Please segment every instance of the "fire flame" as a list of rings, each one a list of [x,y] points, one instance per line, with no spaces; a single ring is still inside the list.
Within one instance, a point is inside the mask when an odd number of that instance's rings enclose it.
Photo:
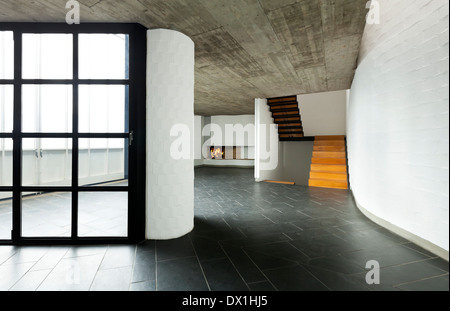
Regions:
[[[211,150],[211,157],[214,159],[218,158],[222,158],[224,154],[224,152],[222,152],[221,148],[216,148],[218,149]]]

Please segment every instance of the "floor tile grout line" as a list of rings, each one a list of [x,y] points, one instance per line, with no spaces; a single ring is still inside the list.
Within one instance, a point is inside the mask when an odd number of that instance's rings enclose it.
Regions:
[[[276,291],[280,291],[279,290],[272,282],[267,276],[264,272],[264,271],[260,269],[260,268],[253,260],[243,248],[242,246],[241,249],[242,251],[247,257],[260,272],[272,286]]]
[[[444,273],[444,274],[427,277],[420,279],[406,282],[392,285],[392,287],[396,288],[399,287],[410,284],[419,283],[428,280],[440,278],[444,277],[449,275],[449,273]]]
[[[251,290],[251,289],[248,285],[248,284],[245,280],[242,275],[237,268],[232,260],[229,256],[225,249],[224,249],[222,244],[218,242],[218,244],[221,249],[224,253],[226,257],[232,265],[235,270],[238,274],[243,282],[247,287],[249,290],[250,292]]]
[[[132,283],[132,282],[134,275],[136,263],[137,255],[137,248],[138,248],[137,244],[133,244],[135,245],[134,258],[133,262],[132,269],[130,276],[129,284],[128,287],[128,291],[130,291]]]
[[[46,276],[40,283],[36,288],[35,291],[38,291],[39,287],[42,286],[42,285],[48,277],[54,270],[64,258],[67,253],[69,252],[70,248],[69,246],[67,250],[64,254],[58,261]]]
[[[23,279],[24,276],[30,272],[34,272],[30,270],[46,255],[49,251],[50,253],[50,249],[51,248],[47,249],[45,253],[36,261],[31,266],[11,287],[7,290],[9,291],[22,279]],[[26,262],[22,263],[17,263],[20,264],[25,264]],[[17,254],[16,252],[14,255]],[[13,256],[9,257],[12,258],[12,257]]]
[[[193,248],[194,253],[198,263],[207,286],[210,292],[211,292],[211,288],[208,281],[202,265],[199,258],[190,235],[188,235],[189,240],[192,248]]]
[[[91,291],[92,286],[94,283],[99,271],[100,271],[100,268],[105,258],[107,253],[110,248],[110,245],[108,245],[106,250],[102,257],[102,259],[99,264],[94,275],[94,276],[91,281],[89,285],[89,287],[87,291]]]

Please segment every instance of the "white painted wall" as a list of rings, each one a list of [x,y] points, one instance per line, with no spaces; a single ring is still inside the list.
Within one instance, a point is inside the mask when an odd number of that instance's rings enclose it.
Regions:
[[[204,117],[202,116],[195,116],[194,119],[194,129],[193,146],[194,166],[198,166],[203,165],[202,147],[204,142],[204,137],[202,136],[202,132],[204,125]]]
[[[367,26],[363,38],[359,65],[350,93],[347,128],[350,181],[355,199],[362,210],[382,222],[391,229],[406,235],[411,239],[448,260],[449,240],[449,55],[449,2],[445,0],[385,0],[380,2],[381,24]]]
[[[305,136],[336,135],[346,135],[346,90],[339,91],[300,95],[297,96],[302,122],[304,129]]]
[[[266,180],[281,180],[283,175],[282,166],[283,152],[283,148],[279,141],[279,137],[278,132],[268,105],[267,104],[267,99],[255,99],[255,181],[260,182]]]
[[[254,167],[255,147],[254,149],[255,136],[254,115],[235,115],[231,116],[210,116],[206,122],[203,116],[201,122],[196,116],[196,129],[201,124],[203,131],[196,130],[196,141],[202,141],[202,145],[206,146],[208,156],[210,146],[214,146],[219,147],[223,146],[232,147],[232,146],[243,147],[241,157],[246,159],[232,160],[214,160],[203,157],[199,161],[196,157],[195,166],[205,165],[210,166],[245,167]],[[195,149],[197,153],[198,143]],[[207,136],[201,137],[202,133]]]
[[[215,124],[219,126],[222,132],[222,135],[215,135],[215,139],[212,140],[213,145],[220,146],[254,146],[254,140],[255,142],[254,134],[255,136],[254,127],[254,115],[238,115],[234,116],[211,116],[211,124]],[[233,136],[233,128],[237,131],[244,130],[245,134],[239,137]],[[227,126],[232,130],[227,132]]]
[[[146,238],[160,240],[177,238],[190,232],[194,225],[194,163],[191,151],[192,143],[191,139],[194,132],[194,43],[190,38],[176,31],[160,29],[148,30],[147,71],[147,198],[147,215]],[[178,125],[178,129],[186,129],[185,145],[181,150],[187,149],[186,158],[177,159],[173,154],[172,148],[174,143],[180,142],[180,136],[171,136],[171,130]]]

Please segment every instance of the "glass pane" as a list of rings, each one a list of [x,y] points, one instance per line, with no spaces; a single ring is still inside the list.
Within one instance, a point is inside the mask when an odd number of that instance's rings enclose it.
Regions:
[[[79,75],[80,79],[128,79],[128,64],[127,60],[128,50],[128,35],[120,34],[79,34]]]
[[[79,131],[83,133],[124,133],[126,130],[128,111],[128,100],[126,91],[127,87],[122,85],[80,85],[79,90]]]
[[[12,133],[13,129],[13,99],[14,87],[11,85],[0,85],[0,132],[7,133]]]
[[[71,186],[72,182],[72,139],[60,138],[46,138],[44,139],[30,138],[23,139],[22,162],[22,186]]]
[[[14,79],[14,47],[13,32],[9,31],[0,31],[0,79]]]
[[[27,237],[71,237],[71,193],[59,193],[31,194],[28,195],[22,194],[22,236]]]
[[[23,60],[23,69],[22,74],[24,79],[73,79],[73,34],[23,34],[23,46],[22,50]]]
[[[128,139],[79,139],[79,186],[105,186],[128,186]]]
[[[64,85],[23,85],[22,92],[22,128],[23,132],[54,133],[65,133],[72,132],[72,86]]]
[[[12,222],[12,193],[10,192],[0,192],[0,240],[10,240],[11,238]]]
[[[78,205],[79,225],[78,231],[80,237],[97,237],[101,236],[108,237],[127,237],[128,219],[128,192],[81,192],[78,199],[79,207]]]
[[[0,139],[0,186],[12,186],[12,175],[13,155],[13,143],[12,139]]]

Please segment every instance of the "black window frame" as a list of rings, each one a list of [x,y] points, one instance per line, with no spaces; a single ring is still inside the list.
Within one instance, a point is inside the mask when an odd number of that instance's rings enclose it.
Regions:
[[[13,184],[9,187],[0,187],[0,192],[13,192],[13,228],[10,240],[0,240],[0,244],[26,245],[57,244],[71,245],[84,244],[98,244],[137,243],[145,239],[146,166],[146,45],[147,28],[137,23],[84,23],[76,25],[70,25],[63,23],[0,23],[0,31],[12,31],[14,36],[14,79],[0,79],[0,85],[14,85],[14,128],[12,133],[0,133],[0,138],[13,138]],[[22,133],[22,110],[22,85],[28,84],[64,84],[73,86],[73,129],[71,133]],[[72,138],[72,185],[68,187],[34,187],[22,186],[22,142],[23,138]],[[78,185],[78,161],[79,151],[78,140],[84,138],[118,138],[132,140],[125,160],[129,162],[125,173],[129,178],[128,186],[120,187],[99,186],[95,187],[84,187]],[[129,133],[78,133],[78,99],[79,85],[96,85],[126,85],[129,106],[126,127]],[[56,34],[61,33],[73,35],[73,79],[22,79],[22,36],[25,33],[42,34],[47,33]],[[71,237],[22,237],[21,202],[22,192],[72,192],[72,228]],[[78,237],[78,192],[116,192],[119,191],[128,192],[128,237]],[[79,51],[78,34],[123,34],[128,35],[128,79],[119,80],[101,79],[79,79],[78,72]]]

